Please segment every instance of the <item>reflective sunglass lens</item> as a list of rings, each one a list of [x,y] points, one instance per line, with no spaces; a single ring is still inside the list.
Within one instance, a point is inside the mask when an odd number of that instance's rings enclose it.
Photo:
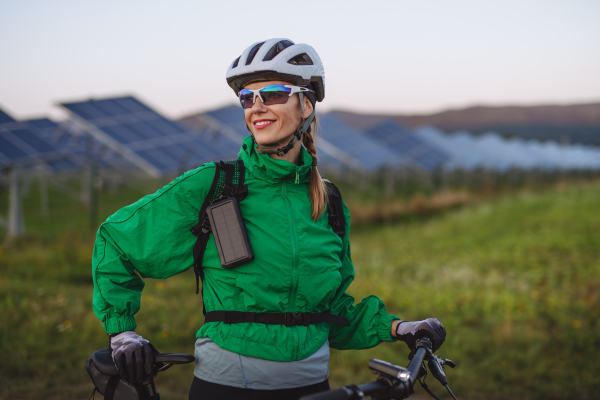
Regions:
[[[265,101],[265,105],[284,104],[286,103],[289,98],[289,94],[288,92],[278,91],[272,91],[264,93],[261,92],[262,96],[263,97]]]
[[[260,90],[260,93],[263,100],[264,98],[265,105],[284,104],[288,101],[291,88],[287,87],[281,84],[275,85],[269,85]]]
[[[240,103],[243,108],[252,108],[254,104],[253,101],[253,93],[250,92],[249,94],[242,94],[241,92],[239,99],[240,99]]]

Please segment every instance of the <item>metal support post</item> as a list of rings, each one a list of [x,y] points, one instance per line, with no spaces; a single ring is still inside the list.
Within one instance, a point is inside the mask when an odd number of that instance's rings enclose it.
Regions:
[[[48,186],[48,180],[44,171],[40,171],[39,178],[40,176],[40,197],[41,205],[40,203],[41,211],[41,217],[47,218],[49,214],[49,209]]]
[[[19,178],[20,172],[18,167],[13,167],[11,172],[9,196],[8,225],[7,239],[10,239],[21,236],[25,234],[25,228],[22,208],[21,204],[20,187],[20,182]]]

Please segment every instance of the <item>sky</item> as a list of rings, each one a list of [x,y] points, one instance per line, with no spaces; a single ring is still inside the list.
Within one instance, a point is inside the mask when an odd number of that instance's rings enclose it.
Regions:
[[[425,113],[474,105],[541,104],[568,104],[600,101],[600,0],[505,0],[501,2],[458,0],[329,1],[325,0],[198,1],[60,0],[0,0],[0,108],[19,119],[47,116],[61,119],[64,115],[57,103],[132,94],[169,117],[174,118],[235,103],[237,98],[224,79],[227,68],[250,44],[273,37],[289,38],[297,43],[308,43],[316,49],[324,64],[326,76],[326,98],[317,108],[323,111],[341,109],[362,112],[397,113]]]

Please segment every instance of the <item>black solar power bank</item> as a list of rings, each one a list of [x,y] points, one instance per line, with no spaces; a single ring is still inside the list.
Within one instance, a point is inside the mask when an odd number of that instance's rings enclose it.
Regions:
[[[226,269],[232,269],[244,264],[253,260],[253,254],[241,213],[238,202],[235,198],[231,197],[215,203],[207,208],[207,213],[212,230],[222,267]]]

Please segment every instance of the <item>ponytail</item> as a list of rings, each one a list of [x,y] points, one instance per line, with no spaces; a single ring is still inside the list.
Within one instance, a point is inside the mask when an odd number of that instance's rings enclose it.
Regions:
[[[316,115],[311,123],[308,129],[302,136],[302,143],[308,152],[312,157],[312,169],[310,179],[309,197],[312,208],[311,218],[315,221],[322,215],[327,203],[327,193],[325,185],[317,169],[317,158],[315,142],[317,138],[317,131],[318,119]]]

